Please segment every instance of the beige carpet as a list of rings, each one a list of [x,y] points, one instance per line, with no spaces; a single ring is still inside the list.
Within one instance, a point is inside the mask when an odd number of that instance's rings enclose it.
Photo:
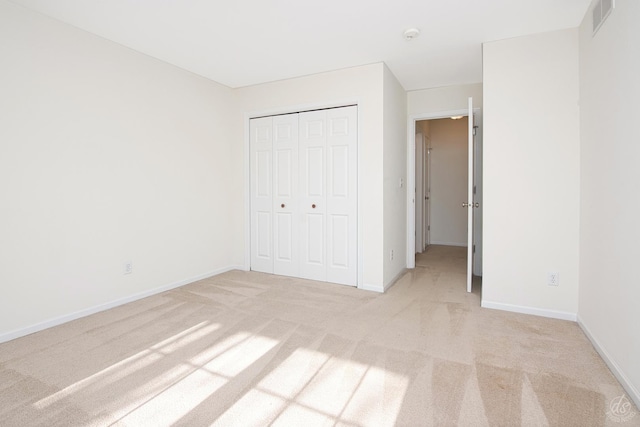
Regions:
[[[250,272],[234,271],[0,345],[0,426],[114,425],[123,426],[263,426],[267,425],[414,426],[449,425],[474,426],[639,426],[640,414],[627,422],[608,415],[610,401],[624,392],[575,323],[483,309],[479,305],[479,289],[468,295],[464,290],[464,248],[433,247],[417,259],[418,268],[409,272],[384,295],[341,286]]]

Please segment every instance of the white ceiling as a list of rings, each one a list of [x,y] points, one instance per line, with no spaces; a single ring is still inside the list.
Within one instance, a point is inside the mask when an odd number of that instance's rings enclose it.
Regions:
[[[592,0],[280,0],[12,0],[17,3],[118,43],[234,88],[384,61],[407,90],[478,82],[482,81],[481,43],[524,35],[578,26]],[[419,27],[422,35],[411,41],[405,41],[401,34],[409,27]]]

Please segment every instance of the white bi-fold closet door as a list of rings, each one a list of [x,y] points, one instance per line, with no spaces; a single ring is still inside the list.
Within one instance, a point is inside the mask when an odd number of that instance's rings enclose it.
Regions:
[[[357,284],[357,106],[351,106],[252,119],[250,120],[251,192],[251,270],[350,285]]]

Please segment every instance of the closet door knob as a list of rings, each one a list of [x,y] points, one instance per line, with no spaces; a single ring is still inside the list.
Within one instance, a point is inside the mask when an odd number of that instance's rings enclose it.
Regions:
[[[285,208],[285,204],[281,204],[281,208]]]
[[[316,205],[314,204],[312,204],[312,208],[315,209],[316,207]]]

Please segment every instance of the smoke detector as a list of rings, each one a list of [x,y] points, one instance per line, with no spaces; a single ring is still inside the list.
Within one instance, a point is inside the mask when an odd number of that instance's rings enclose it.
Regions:
[[[403,35],[405,39],[409,41],[418,37],[420,33],[420,30],[416,28],[409,28],[404,31]]]

